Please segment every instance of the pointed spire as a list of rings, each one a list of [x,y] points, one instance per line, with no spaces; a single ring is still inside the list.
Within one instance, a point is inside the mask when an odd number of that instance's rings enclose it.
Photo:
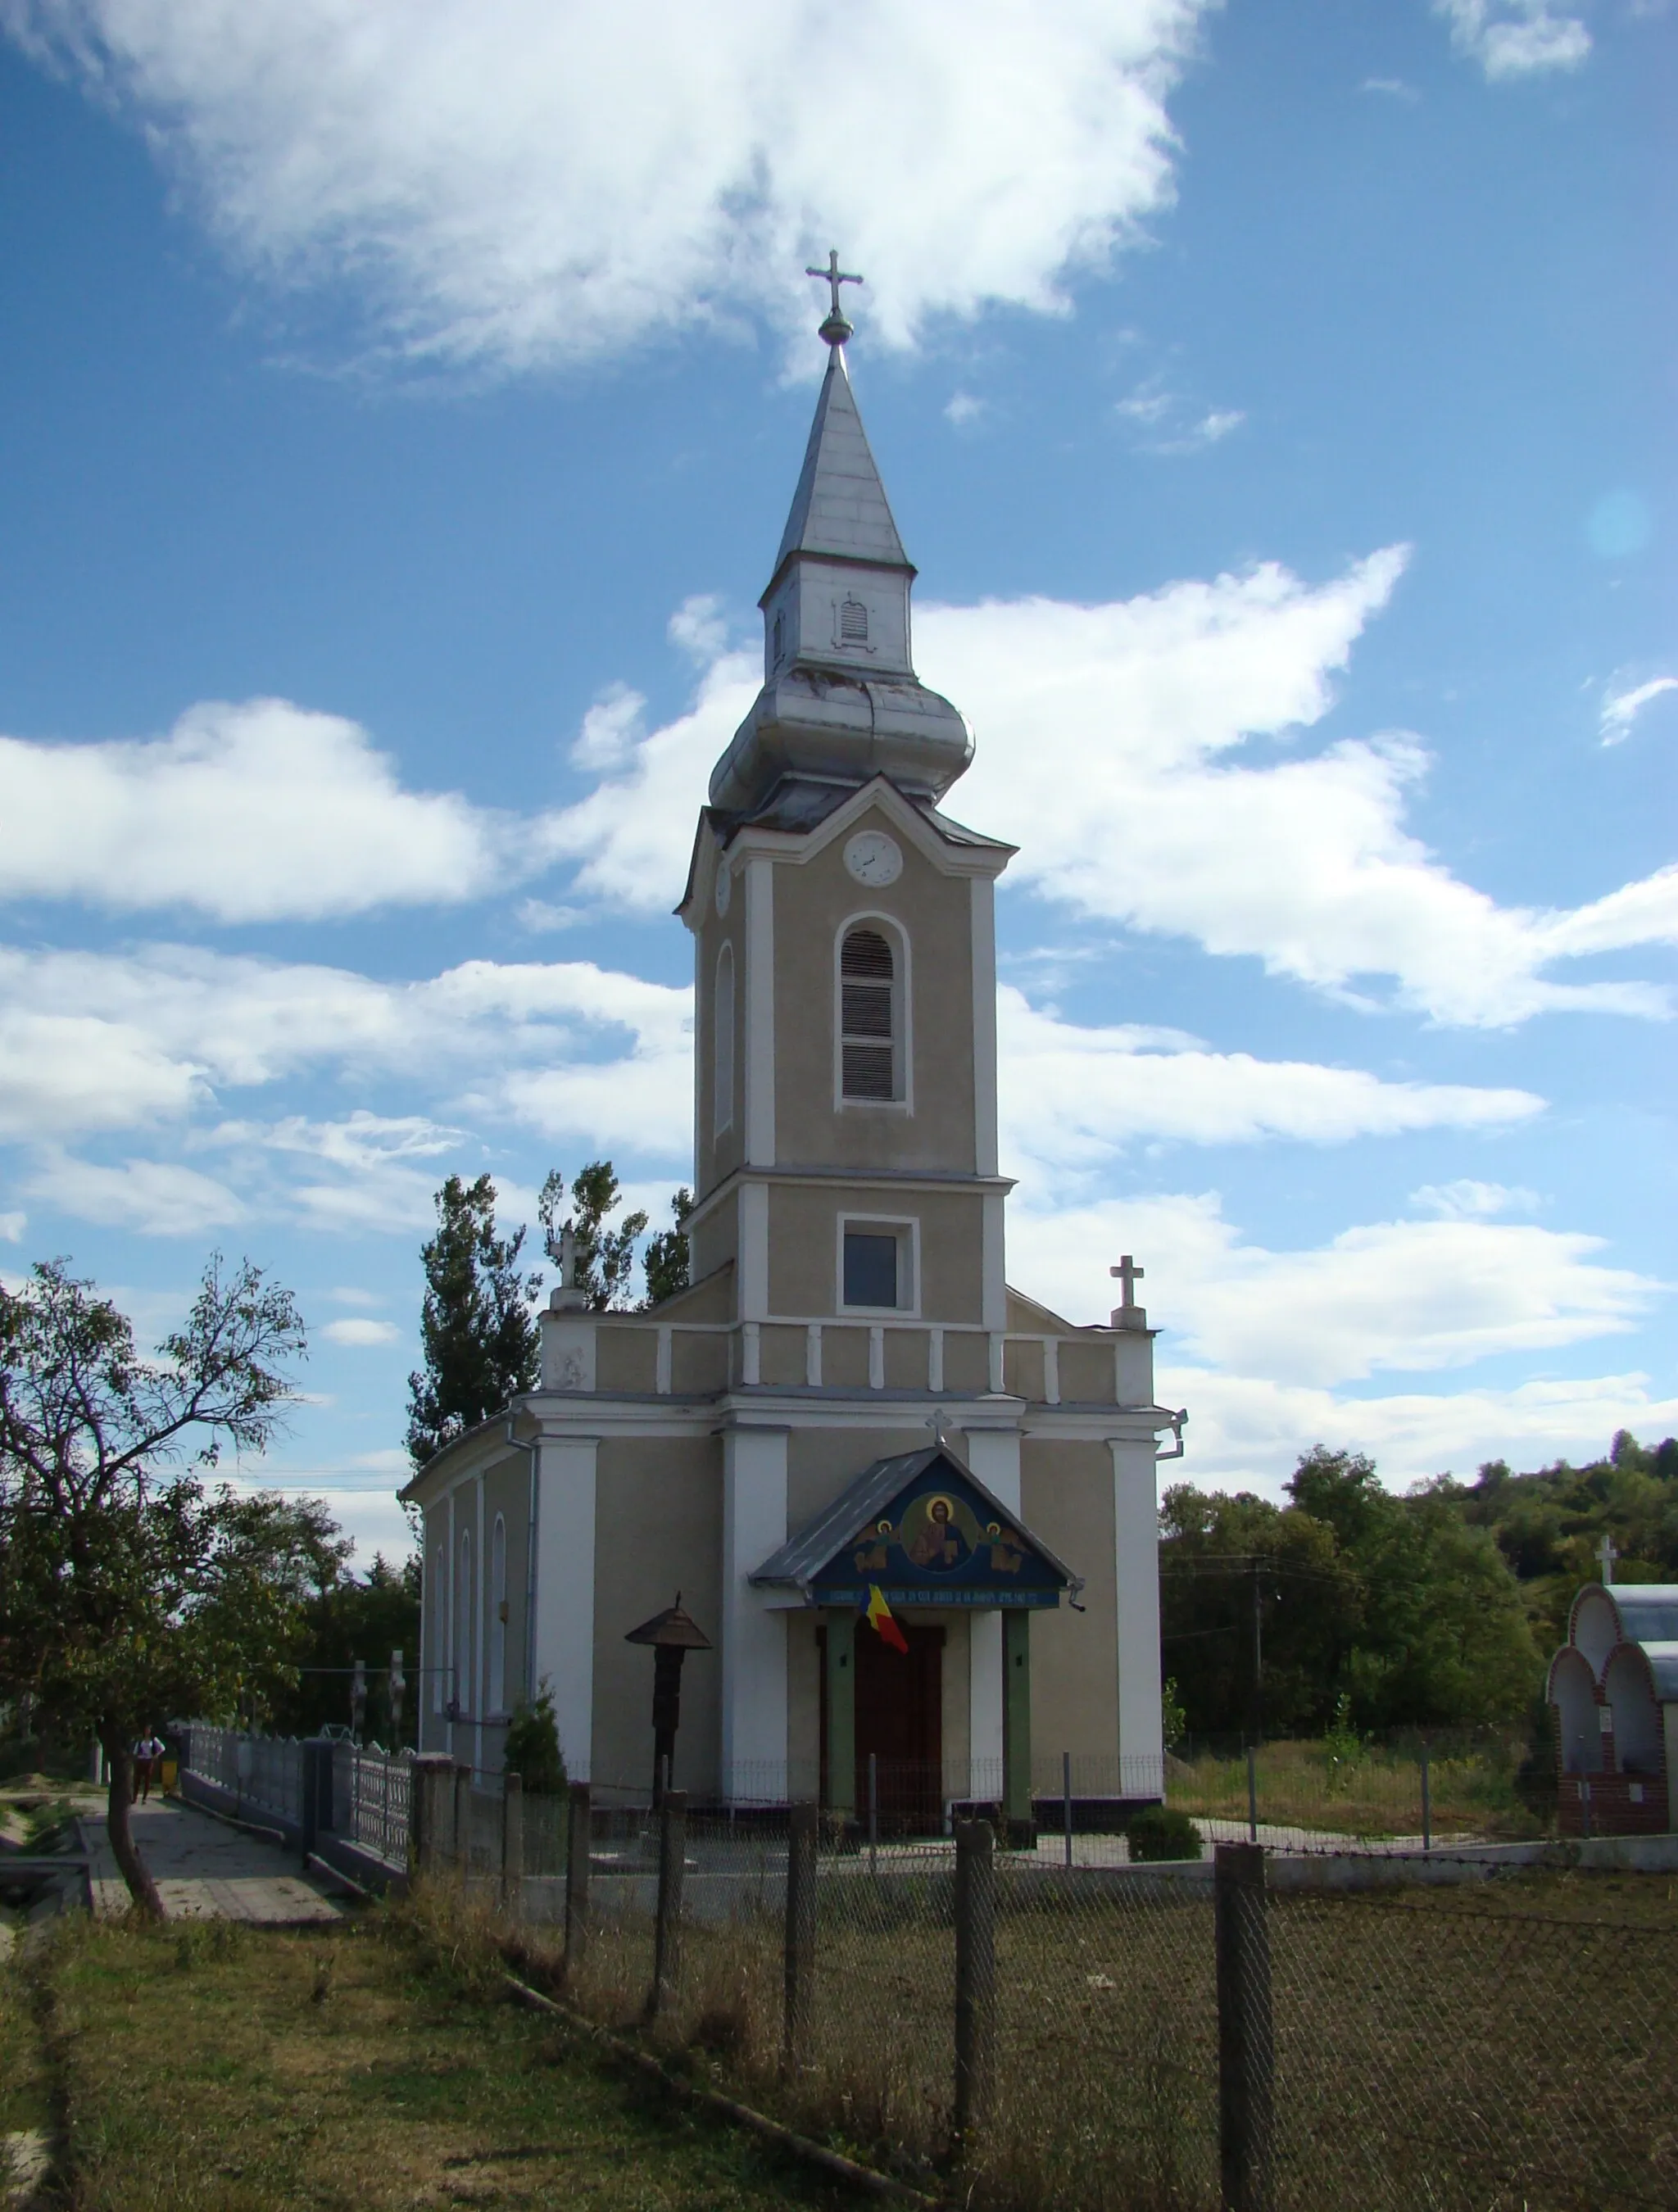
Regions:
[[[842,345],[832,346],[801,472],[774,567],[776,574],[792,553],[836,556],[914,571],[900,539],[851,389]]]

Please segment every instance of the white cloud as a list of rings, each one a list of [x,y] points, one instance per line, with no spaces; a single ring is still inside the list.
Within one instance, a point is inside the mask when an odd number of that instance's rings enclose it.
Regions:
[[[1141,450],[1158,456],[1179,456],[1203,451],[1221,441],[1246,420],[1244,410],[1234,409],[1198,410],[1181,395],[1168,390],[1158,378],[1148,380],[1126,398],[1115,403],[1115,414],[1135,430]]]
[[[371,1307],[381,1305],[388,1302],[384,1295],[354,1286],[337,1286],[325,1294],[331,1303],[356,1307]]]
[[[1163,1038],[1122,1027],[1083,1027],[1034,1009],[1021,992],[1006,984],[999,990],[1000,1107],[1005,1152],[1015,1167],[1028,1160],[1040,1176],[1061,1177],[1109,1164],[1128,1144],[1148,1139],[1193,1143],[1243,1143],[1278,1137],[1321,1143],[1431,1127],[1492,1128],[1527,1119],[1541,1109],[1543,1101],[1523,1091],[1383,1081],[1367,1072],[1310,1063],[1263,1060],[1245,1053],[1219,1053],[1177,1038]]]
[[[321,1337],[337,1346],[352,1348],[368,1348],[386,1346],[400,1341],[402,1332],[395,1324],[386,1321],[363,1317],[346,1317],[335,1320],[325,1325],[319,1333]]]
[[[163,9],[126,0],[6,0],[0,15],[17,37],[78,69],[102,98],[137,115],[236,260],[264,278],[311,286],[348,281],[382,344],[401,356],[514,369],[611,352],[660,331],[766,312],[781,328],[808,331],[814,319],[803,264],[841,238],[848,264],[866,272],[872,328],[890,344],[907,344],[930,316],[972,314],[988,301],[1054,310],[1068,270],[1102,265],[1170,196],[1172,132],[1164,104],[1193,45],[1203,0],[1052,0],[1026,10],[1007,0],[868,0],[838,17],[818,0],[696,9],[644,0],[600,11],[575,0],[447,0],[422,9],[392,0],[177,0]],[[866,87],[866,120],[835,113],[838,84]]]
[[[344,916],[386,904],[441,904],[480,896],[534,863],[527,831],[453,794],[416,793],[402,789],[389,761],[356,724],[274,699],[196,705],[161,740],[48,744],[0,737],[0,815],[9,829],[0,846],[0,898],[69,898],[119,909],[187,905],[228,922]]]
[[[1385,1484],[1396,1490],[1448,1470],[1467,1480],[1487,1459],[1506,1458],[1517,1468],[1531,1468],[1566,1456],[1577,1463],[1602,1456],[1617,1428],[1657,1437],[1678,1430],[1678,1400],[1652,1395],[1647,1376],[1638,1372],[1536,1380],[1507,1389],[1474,1387],[1444,1391],[1356,1395],[1167,1364],[1160,1370],[1159,1395],[1168,1403],[1189,1406],[1185,1460],[1160,1469],[1162,1480],[1187,1480],[1201,1487],[1246,1488],[1279,1498],[1300,1455],[1316,1443],[1370,1452]]]
[[[1398,100],[1407,104],[1414,104],[1420,99],[1418,89],[1402,79],[1380,76],[1371,76],[1364,79],[1358,87],[1360,92],[1375,94]]]
[[[1463,1218],[1356,1224],[1319,1248],[1276,1251],[1244,1240],[1213,1194],[1108,1200],[1037,1213],[1017,1201],[1009,1218],[1009,1279],[1079,1322],[1106,1291],[1106,1260],[1129,1249],[1147,1267],[1151,1320],[1174,1331],[1174,1342],[1223,1374],[1262,1378],[1267,1384],[1327,1389],[1389,1370],[1432,1371],[1462,1366],[1496,1354],[1553,1350],[1631,1328],[1664,1287],[1649,1278],[1600,1263],[1601,1238],[1525,1225]]]
[[[1532,1212],[1541,1203],[1537,1194],[1527,1188],[1463,1177],[1444,1185],[1426,1185],[1411,1194],[1410,1203],[1441,1218],[1487,1219],[1509,1211]]]
[[[27,1217],[21,1210],[0,1212],[0,1239],[15,1243],[21,1243],[27,1229]]]
[[[1341,741],[1314,755],[1231,764],[1223,757],[1260,739],[1284,739],[1322,718],[1364,624],[1386,605],[1406,563],[1404,548],[1387,548],[1316,587],[1274,562],[1208,582],[1183,581],[1131,601],[1085,606],[1040,599],[922,608],[916,619],[917,655],[926,681],[980,713],[976,762],[951,800],[956,812],[982,828],[1004,823],[1022,848],[1006,880],[1088,916],[1194,939],[1209,952],[1258,957],[1268,970],[1342,999],[1387,981],[1396,1003],[1441,1023],[1496,1027],[1565,1008],[1659,1018],[1670,1010],[1664,988],[1634,980],[1559,981],[1546,970],[1566,958],[1678,940],[1678,868],[1663,870],[1573,911],[1505,907],[1457,878],[1405,829],[1406,805],[1429,764],[1422,743],[1406,734]],[[703,668],[690,711],[640,738],[618,769],[582,800],[547,817],[540,833],[552,854],[581,860],[575,890],[629,910],[659,912],[678,893],[690,848],[695,799],[756,693],[761,672],[756,652],[724,649]]]
[[[1669,692],[1678,691],[1678,678],[1664,675],[1621,689],[1617,683],[1608,685],[1602,702],[1599,724],[1600,738],[1604,746],[1618,744],[1627,737],[1638,714],[1655,699]]]
[[[1456,49],[1480,63],[1488,78],[1494,81],[1556,70],[1575,70],[1583,65],[1593,48],[1590,33],[1580,16],[1558,9],[1551,0],[1434,0],[1435,12],[1448,20]]]
[[[244,1221],[248,1209],[228,1185],[174,1163],[133,1158],[115,1166],[95,1164],[51,1146],[22,1185],[27,1194],[76,1218],[150,1235],[178,1236],[197,1235]]]
[[[690,993],[587,963],[469,962],[424,981],[390,982],[340,969],[158,945],[125,954],[0,950],[0,1032],[27,1036],[33,1057],[26,1082],[8,1068],[0,1077],[6,1133],[48,1141],[77,1129],[109,1129],[181,1115],[212,1091],[264,1085],[306,1069],[426,1076],[434,1095],[494,1089],[508,1068],[532,1061],[551,1073],[597,1062],[628,1070],[645,1061],[686,1064]],[[435,1154],[447,1134],[426,1120],[380,1117],[361,1110],[340,1122],[279,1124],[264,1141],[309,1150],[337,1164],[364,1169],[377,1157]],[[253,1133],[234,1124],[228,1137]]]
[[[957,430],[970,428],[983,417],[988,411],[987,402],[963,389],[952,394],[943,410],[945,418]]]

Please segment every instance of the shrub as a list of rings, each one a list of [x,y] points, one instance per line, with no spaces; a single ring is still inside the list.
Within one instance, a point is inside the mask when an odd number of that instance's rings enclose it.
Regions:
[[[1163,1862],[1201,1859],[1204,1849],[1200,1832],[1188,1814],[1162,1804],[1146,1807],[1132,1816],[1126,1828],[1132,1862]]]
[[[554,1796],[565,1791],[568,1778],[558,1736],[550,1687],[544,1679],[535,1699],[520,1704],[508,1725],[504,1757],[507,1771],[519,1774],[526,1793]]]

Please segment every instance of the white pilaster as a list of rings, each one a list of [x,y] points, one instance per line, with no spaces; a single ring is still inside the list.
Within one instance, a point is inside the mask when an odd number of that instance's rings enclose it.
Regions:
[[[538,1489],[536,1616],[533,1642],[536,1686],[550,1686],[561,1746],[571,1779],[591,1780],[598,1438],[546,1437],[543,1440]]]
[[[787,1433],[782,1430],[734,1428],[725,1432],[721,1636],[721,1763],[724,1795],[732,1797],[763,1797],[782,1793],[788,1752],[787,1637],[784,1614],[767,1610],[746,1579],[787,1537]]]
[[[772,861],[759,855],[747,862],[745,887],[745,1158],[749,1165],[773,1165],[775,1158],[774,876]]]
[[[976,1767],[970,1786],[976,1791],[1000,1794],[1004,1747],[1004,1671],[1001,1613],[976,1613],[970,1617],[970,1697],[971,1757]],[[1020,1436],[1016,1428],[967,1430],[964,1433],[966,1462],[975,1475],[1009,1512],[1020,1512],[1021,1481]]]
[[[996,987],[994,942],[994,884],[990,877],[971,878],[971,944],[975,1134],[975,1170],[982,1176],[998,1173]]]
[[[483,1478],[481,1470],[475,1481],[475,1524],[472,1598],[476,1625],[471,1645],[474,1676],[471,1707],[473,1718],[472,1764],[478,1770],[484,1766],[483,1715],[487,1705],[486,1620],[485,1496]]]
[[[1157,1477],[1152,1439],[1110,1439],[1113,1466],[1121,1790],[1129,1796],[1157,1794],[1164,1786],[1158,1594]]]
[[[1021,1437],[1017,1427],[990,1429],[967,1429],[965,1435],[967,1464],[976,1476],[1012,1514],[1018,1516],[1021,1510]]]
[[[447,1623],[447,1648],[442,1659],[449,1670],[445,1678],[445,1712],[458,1701],[460,1694],[457,1658],[460,1631],[458,1620],[459,1574],[457,1553],[456,1492],[451,1488],[447,1502],[447,1535],[445,1559],[445,1606]],[[444,1747],[453,1758],[455,1751],[454,1721],[447,1719]]]
[[[769,1190],[765,1183],[744,1181],[738,1190],[739,1281],[739,1319],[759,1322],[769,1316]]]
[[[1006,1311],[1004,1193],[990,1190],[982,1198],[982,1323],[988,1331],[999,1332],[1006,1328]]]

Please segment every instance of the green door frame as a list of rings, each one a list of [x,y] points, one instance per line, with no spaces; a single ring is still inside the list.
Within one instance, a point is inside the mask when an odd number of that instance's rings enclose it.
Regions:
[[[824,1607],[827,1773],[827,1807],[848,1820],[854,1816],[855,1753],[854,1644],[857,1619],[854,1607]]]

